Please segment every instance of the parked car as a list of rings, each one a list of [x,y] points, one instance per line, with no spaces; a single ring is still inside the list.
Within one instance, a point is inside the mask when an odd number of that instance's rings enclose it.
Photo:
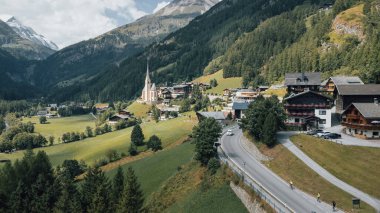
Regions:
[[[227,132],[227,136],[231,136],[234,135],[234,134],[230,128]]]
[[[310,130],[305,133],[308,135],[316,135],[317,133],[321,133],[324,131],[320,129],[313,129],[315,130]]]
[[[321,131],[323,132],[320,132],[316,134],[318,138],[319,137],[323,137],[331,132],[327,132]]]
[[[336,133],[328,133],[330,134],[326,134],[322,137],[325,139],[337,139],[341,138],[341,135]]]

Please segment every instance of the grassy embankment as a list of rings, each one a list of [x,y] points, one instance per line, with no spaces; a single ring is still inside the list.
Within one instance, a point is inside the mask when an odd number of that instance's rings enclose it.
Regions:
[[[333,200],[336,201],[338,207],[348,212],[352,212],[352,200],[353,196],[333,185],[316,173],[294,155],[282,145],[277,145],[273,148],[269,148],[262,144],[255,143],[263,154],[272,158],[272,160],[263,163],[282,178],[287,181],[291,180],[296,187],[309,194],[315,197],[319,192],[321,195],[321,199],[327,203],[331,204]],[[369,205],[362,202],[360,212],[375,212],[375,210]]]
[[[83,160],[88,164],[92,165],[97,161],[105,158],[106,152],[112,149],[120,152],[128,153],[128,149],[130,145],[130,135],[133,128],[127,128],[127,129],[116,131],[95,137],[76,142],[35,149],[35,152],[42,150],[46,152],[49,156],[53,165],[55,166],[61,164],[66,159],[72,159]],[[181,142],[186,139],[188,135],[197,121],[193,114],[190,120],[187,115],[178,118],[166,121],[162,121],[158,123],[153,122],[143,123],[141,126],[143,130],[146,140],[152,135],[155,134],[161,138],[164,147]],[[12,161],[23,157],[23,151],[19,151],[12,154],[0,154],[0,159],[8,159]],[[44,128],[49,128],[50,123],[42,126]],[[65,126],[61,128],[69,128]],[[66,132],[67,130],[62,131]]]
[[[140,103],[139,103],[135,101],[130,105],[127,108],[127,110],[135,115],[135,117],[141,118],[145,118],[150,110],[152,106],[148,104]]]
[[[375,197],[380,198],[380,160],[380,148],[361,147],[353,146],[344,146],[329,141],[306,135],[298,135],[291,138],[294,144],[320,165],[330,172],[335,176],[345,182]]]
[[[222,70],[210,75],[202,76],[194,80],[193,81],[193,82],[198,83],[205,83],[209,84],[211,79],[216,79],[218,84],[217,86],[206,91],[206,93],[216,93],[221,95],[223,94],[223,90],[227,88],[240,88],[242,83],[242,79],[241,77],[229,78],[223,78],[223,71]]]

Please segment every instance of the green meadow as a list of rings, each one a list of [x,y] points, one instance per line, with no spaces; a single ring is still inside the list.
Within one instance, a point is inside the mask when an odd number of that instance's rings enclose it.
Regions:
[[[59,165],[66,159],[71,159],[84,160],[87,164],[92,165],[98,160],[105,159],[107,151],[112,149],[121,153],[123,152],[127,154],[130,143],[130,138],[132,127],[126,129],[117,131],[75,142],[34,149],[35,152],[42,150],[46,152],[49,156],[54,167],[55,166]],[[191,132],[196,122],[194,115],[190,120],[188,116],[183,116],[178,118],[166,121],[162,121],[158,123],[153,122],[149,122],[141,124],[146,141],[151,135],[155,134],[161,138],[164,148],[174,143],[183,141]],[[24,152],[25,151],[18,151],[17,153],[8,154],[0,153],[0,159],[7,159],[14,161],[22,157]],[[36,132],[41,132],[42,135],[52,134],[44,128],[53,129],[55,128],[48,125],[56,126],[54,127],[58,129],[57,124],[52,123],[39,126],[36,130]],[[66,125],[61,124],[63,130],[59,131],[67,132],[69,128],[74,128],[72,127],[66,127]],[[75,120],[75,117],[70,118]]]

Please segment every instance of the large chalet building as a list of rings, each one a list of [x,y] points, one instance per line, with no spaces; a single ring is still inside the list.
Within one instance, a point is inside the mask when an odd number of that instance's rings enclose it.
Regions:
[[[336,88],[334,92],[334,97],[336,100],[336,113],[337,113],[341,114],[345,109],[353,103],[373,103],[374,98],[375,99],[380,100],[380,84],[361,84],[357,85],[336,85]]]
[[[323,82],[321,86],[323,91],[330,95],[333,95],[337,85],[362,85],[364,84],[362,80],[359,77],[355,76],[335,76],[327,79],[327,80]]]
[[[359,138],[366,139],[380,139],[380,106],[378,100],[379,99],[375,99],[373,103],[353,103],[343,112],[342,117],[342,125],[345,127],[344,130],[345,133]]]
[[[286,126],[290,126],[297,127],[304,130],[326,128],[331,127],[332,123],[331,118],[331,109],[333,105],[333,100],[331,97],[312,91],[307,91],[300,93],[296,94],[292,94],[288,97],[284,99],[284,105],[287,116]]]
[[[302,73],[286,73],[285,76],[285,85],[287,88],[287,92],[290,93],[301,93],[305,91],[319,91],[321,84],[321,73],[319,72],[304,72]]]

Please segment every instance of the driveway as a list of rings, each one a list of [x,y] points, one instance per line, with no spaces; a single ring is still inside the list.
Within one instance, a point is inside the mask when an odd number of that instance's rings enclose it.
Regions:
[[[326,128],[325,131],[331,132],[334,133],[338,133],[342,135],[342,137],[341,139],[337,139],[331,140],[331,141],[344,145],[358,146],[371,147],[376,147],[380,148],[380,140],[366,140],[354,137],[346,134],[342,132],[343,128],[341,125],[337,125],[330,128]]]
[[[356,188],[337,178],[322,167],[309,157],[301,150],[291,142],[290,137],[291,136],[298,133],[295,132],[278,132],[277,137],[278,141],[302,161],[313,170],[325,179],[334,185],[354,196],[359,198],[373,207],[380,213],[380,200],[369,195]]]

